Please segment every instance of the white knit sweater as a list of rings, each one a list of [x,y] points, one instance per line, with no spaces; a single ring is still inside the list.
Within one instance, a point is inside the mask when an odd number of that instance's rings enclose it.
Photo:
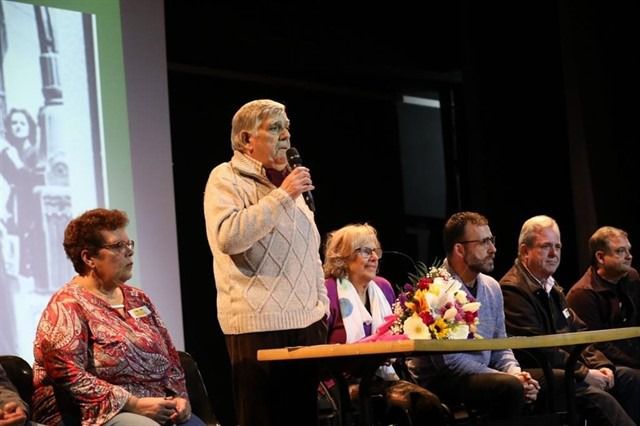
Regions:
[[[220,325],[224,334],[233,334],[303,328],[321,319],[329,307],[319,252],[320,238],[313,215],[300,196],[295,201],[283,190],[275,187],[267,178],[261,164],[236,150],[230,162],[221,164],[212,170],[205,189],[204,208],[208,241],[212,252],[217,293],[217,312]]]

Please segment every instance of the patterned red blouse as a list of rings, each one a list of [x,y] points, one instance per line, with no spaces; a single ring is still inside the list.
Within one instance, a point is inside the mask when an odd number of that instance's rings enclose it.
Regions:
[[[36,422],[47,424],[58,424],[64,415],[81,416],[82,425],[102,425],[120,412],[131,394],[138,397],[162,397],[171,394],[187,398],[185,379],[177,353],[168,332],[147,295],[139,289],[126,285],[120,286],[124,296],[125,317],[107,303],[73,282],[66,285],[52,296],[40,319],[37,330],[34,348],[34,376],[33,417]],[[72,406],[80,408],[80,413],[69,411]]]

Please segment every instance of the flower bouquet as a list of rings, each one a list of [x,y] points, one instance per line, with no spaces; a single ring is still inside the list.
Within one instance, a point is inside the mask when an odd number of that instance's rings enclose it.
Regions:
[[[462,283],[452,277],[446,268],[440,265],[428,267],[423,263],[419,262],[417,266],[417,274],[409,274],[412,284],[406,284],[392,307],[393,315],[389,316],[383,326],[379,327],[375,334],[365,339],[369,341],[382,340],[413,339],[455,339],[482,338],[477,334],[478,314],[480,303],[476,301],[462,289]]]

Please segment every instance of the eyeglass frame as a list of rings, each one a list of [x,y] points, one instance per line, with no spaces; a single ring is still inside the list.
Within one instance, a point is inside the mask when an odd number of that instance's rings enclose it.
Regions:
[[[486,247],[490,243],[495,246],[496,242],[496,236],[492,235],[491,237],[487,237],[482,239],[471,240],[459,241],[456,243],[462,244],[475,243],[479,243],[484,246]]]
[[[100,246],[100,248],[104,248],[110,250],[115,250],[121,252],[123,252],[126,247],[129,251],[133,251],[135,247],[135,240],[131,240],[123,241],[122,240],[117,242],[108,244],[104,244]]]
[[[627,247],[622,246],[615,249],[610,247],[609,248],[606,252],[617,257],[622,257],[633,256],[632,251],[631,253],[631,248],[627,248]]]
[[[382,258],[383,252],[382,248],[377,247],[373,248],[364,246],[366,247],[359,247],[354,250],[354,253],[359,255],[364,258],[369,259],[374,252],[377,256],[378,259]]]

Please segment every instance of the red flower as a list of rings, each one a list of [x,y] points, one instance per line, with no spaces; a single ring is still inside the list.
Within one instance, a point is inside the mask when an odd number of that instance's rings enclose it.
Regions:
[[[435,320],[434,318],[429,311],[423,311],[418,314],[422,320],[426,325],[429,325],[435,322]]]
[[[468,324],[473,324],[477,316],[477,312],[464,312],[464,321]]]
[[[419,289],[424,290],[428,289],[430,285],[433,281],[432,278],[426,277],[425,278],[421,278],[418,283],[418,285]]]

